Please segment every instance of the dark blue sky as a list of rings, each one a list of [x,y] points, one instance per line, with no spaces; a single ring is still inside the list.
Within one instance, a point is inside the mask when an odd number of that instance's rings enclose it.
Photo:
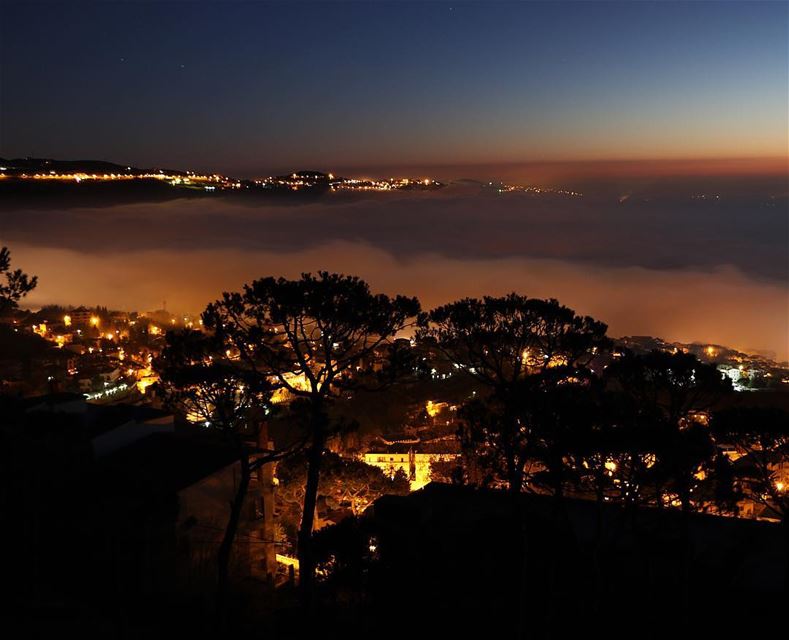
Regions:
[[[107,159],[143,165],[167,165],[252,174],[296,166],[327,168],[626,158],[706,158],[786,155],[787,131],[787,2],[601,3],[344,2],[340,3],[192,2],[4,2],[2,3],[0,155]]]

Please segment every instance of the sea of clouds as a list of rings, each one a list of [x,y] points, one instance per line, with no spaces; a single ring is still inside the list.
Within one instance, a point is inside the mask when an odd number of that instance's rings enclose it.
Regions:
[[[100,304],[115,308],[138,309],[166,308],[181,311],[198,311],[226,290],[235,290],[252,279],[267,275],[295,276],[302,272],[322,269],[360,275],[378,291],[418,295],[426,308],[460,297],[516,291],[534,297],[554,297],[577,310],[608,322],[611,335],[655,335],[671,340],[712,342],[749,350],[773,351],[781,359],[789,358],[789,223],[785,201],[767,195],[698,199],[683,195],[626,193],[624,197],[598,196],[578,198],[483,192],[476,185],[455,186],[438,193],[400,193],[374,197],[330,196],[312,201],[242,198],[190,199],[86,208],[13,208],[0,211],[0,243],[11,247],[15,264],[39,276],[40,283],[28,303]]]

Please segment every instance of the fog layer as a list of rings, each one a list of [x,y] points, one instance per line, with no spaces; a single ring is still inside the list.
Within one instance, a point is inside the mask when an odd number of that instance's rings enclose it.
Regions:
[[[237,289],[245,282],[264,275],[295,276],[304,271],[323,269],[361,275],[378,291],[418,295],[426,308],[462,296],[517,291],[535,297],[551,297],[609,323],[611,335],[650,334],[672,340],[712,342],[740,348],[774,351],[779,358],[789,358],[789,292],[786,201],[769,196],[691,198],[689,194],[669,197],[627,193],[618,198],[580,198],[479,193],[478,188],[451,188],[440,194],[400,194],[377,198],[328,197],[311,203],[273,203],[263,200],[188,200],[85,209],[35,209],[0,212],[0,243],[11,247],[15,264],[40,277],[40,284],[28,303],[103,304],[111,307],[144,310],[163,306],[176,311],[199,311],[224,290]]]

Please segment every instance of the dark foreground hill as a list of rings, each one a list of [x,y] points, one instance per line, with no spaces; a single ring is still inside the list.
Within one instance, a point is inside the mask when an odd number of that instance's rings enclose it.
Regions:
[[[325,585],[324,615],[335,629],[355,629],[348,637],[395,637],[399,633],[416,637],[567,638],[634,638],[737,637],[736,630],[744,627],[760,637],[785,631],[781,614],[785,601],[786,533],[779,524],[694,514],[685,517],[676,509],[645,509],[626,514],[619,506],[525,494],[516,500],[504,492],[434,484],[412,495],[381,497],[359,523],[323,532],[325,561],[336,571]]]

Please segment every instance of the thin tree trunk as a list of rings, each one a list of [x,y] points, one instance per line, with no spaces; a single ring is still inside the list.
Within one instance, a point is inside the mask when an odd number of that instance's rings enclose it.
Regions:
[[[230,514],[223,538],[217,553],[218,574],[217,591],[217,616],[220,629],[224,629],[227,612],[227,592],[230,561],[241,518],[242,508],[248,491],[251,475],[249,459],[247,452],[243,450],[239,458],[241,471],[239,483],[234,497],[230,504]]]
[[[262,524],[260,532],[263,541],[262,558],[267,579],[272,586],[277,573],[276,556],[276,548],[274,538],[274,463],[270,462],[257,465],[257,481],[260,492],[259,501],[260,510],[263,515]],[[273,450],[273,442],[269,442],[268,425],[264,420],[260,426],[258,434],[258,451]],[[260,560],[260,553],[256,553],[255,557]]]
[[[782,520],[782,524],[784,535],[785,560],[784,569],[784,588],[785,592],[789,593],[789,515],[784,510],[784,515]]]
[[[517,465],[513,463],[509,476],[509,488],[512,495],[518,496],[522,493],[523,479],[523,472]]]
[[[560,601],[562,562],[563,555],[571,541],[572,535],[569,531],[569,520],[566,512],[563,477],[563,462],[560,456],[553,455],[548,461],[548,465],[553,493],[550,520],[550,526],[552,530],[547,551],[547,583],[546,587],[547,601],[543,611],[544,621],[545,637],[550,638],[554,636],[560,609]]]
[[[298,534],[298,553],[300,577],[300,591],[302,604],[307,610],[311,609],[314,581],[315,561],[312,546],[312,536],[318,493],[322,456],[325,442],[322,423],[323,418],[317,409],[313,417],[313,436],[312,443],[307,452],[307,459],[308,467],[302,518]]]
[[[595,481],[596,514],[595,533],[594,543],[596,549],[602,546],[603,532],[604,504],[605,505],[604,472],[596,473],[597,477]]]
[[[690,519],[691,507],[690,498],[687,490],[683,490],[680,497],[681,503],[681,532],[682,538],[681,563],[681,591],[683,615],[686,621],[690,618],[690,592],[692,549],[690,530]]]
[[[596,471],[597,478],[595,484],[596,506],[596,516],[594,540],[592,553],[592,557],[595,585],[595,592],[593,596],[593,609],[595,614],[599,614],[605,587],[602,558],[603,548],[604,514],[605,492],[603,484],[605,470],[598,473]]]
[[[517,615],[515,637],[519,639],[526,637],[532,613],[530,605],[531,598],[530,587],[532,583],[531,578],[531,572],[532,568],[529,555],[529,526],[522,502],[520,489],[514,490],[511,484],[510,490],[512,527],[515,539],[513,540],[514,548],[511,556],[513,567],[517,567],[517,574],[518,586],[516,607]]]
[[[531,565],[529,555],[529,533],[526,513],[524,511],[522,496],[525,472],[523,459],[518,457],[513,447],[505,443],[505,455],[507,466],[512,523],[515,549],[512,555],[513,566],[519,568],[517,575],[518,584],[517,599],[517,616],[515,634],[516,638],[525,638],[531,616],[530,598],[530,581]],[[505,415],[505,423],[509,424],[510,432],[508,436],[514,440],[517,427],[511,418]]]

